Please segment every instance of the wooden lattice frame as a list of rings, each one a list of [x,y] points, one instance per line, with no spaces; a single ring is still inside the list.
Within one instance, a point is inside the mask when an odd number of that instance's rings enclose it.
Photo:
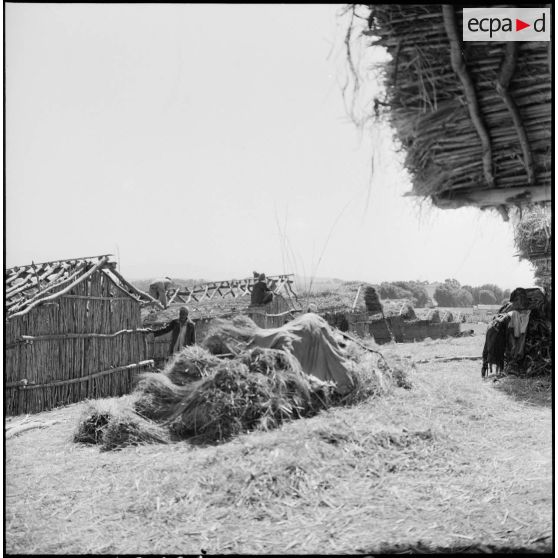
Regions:
[[[193,302],[201,302],[218,298],[234,298],[249,297],[256,281],[253,277],[239,280],[234,279],[230,280],[208,282],[191,288],[169,289],[167,295],[169,305],[174,302],[180,302],[186,304]],[[297,296],[293,288],[294,280],[294,274],[279,275],[267,277],[267,284],[275,294],[279,294],[297,300]]]

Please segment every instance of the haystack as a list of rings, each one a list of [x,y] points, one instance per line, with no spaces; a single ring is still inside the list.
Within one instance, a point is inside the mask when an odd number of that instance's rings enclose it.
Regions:
[[[226,440],[239,433],[259,429],[277,428],[283,421],[312,416],[333,405],[351,405],[371,396],[384,394],[395,385],[399,385],[391,369],[384,363],[380,363],[365,350],[347,342],[344,353],[338,344],[334,334],[319,316],[309,314],[302,317],[290,329],[262,330],[245,320],[216,323],[208,346],[220,352],[224,346],[235,351],[219,358],[200,347],[186,348],[173,359],[162,373],[146,373],[142,375],[132,396],[118,409],[113,401],[88,408],[80,424],[76,441],[102,444],[107,450],[147,440],[187,439],[193,442],[212,443]],[[306,369],[330,375],[338,381],[324,381]],[[284,348],[269,348],[261,345],[280,346]]]

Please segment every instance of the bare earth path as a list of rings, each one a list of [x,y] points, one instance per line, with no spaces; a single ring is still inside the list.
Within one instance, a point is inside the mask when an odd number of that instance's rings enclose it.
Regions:
[[[201,448],[182,443],[169,446],[153,445],[106,453],[70,442],[82,405],[76,405],[39,415],[46,421],[61,421],[40,429],[29,430],[6,440],[6,503],[5,507],[6,551],[10,553],[199,553],[202,548],[210,553],[335,553],[406,549],[524,549],[549,552],[552,547],[552,439],[551,392],[547,382],[481,382],[479,361],[416,364],[411,391],[399,388],[387,397],[372,400],[351,409],[334,409],[311,419],[296,421],[274,432],[248,434],[222,446]],[[393,360],[427,360],[437,356],[479,355],[482,337],[392,346],[383,351]]]

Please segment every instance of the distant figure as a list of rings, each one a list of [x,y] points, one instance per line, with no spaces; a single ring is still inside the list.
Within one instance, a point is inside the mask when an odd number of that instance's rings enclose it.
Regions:
[[[314,303],[309,303],[306,312],[309,313],[313,313],[318,314],[318,306]]]
[[[260,272],[254,271],[253,272],[253,276],[254,280],[258,280],[260,274],[258,273]]]
[[[163,277],[165,278],[155,280],[151,282],[149,289],[149,294],[155,299],[160,301],[165,308],[167,308],[167,303],[166,290],[172,286],[172,280],[168,277]]]
[[[257,282],[254,285],[251,295],[251,305],[263,305],[267,304],[271,302],[273,298],[273,293],[267,285],[265,275],[264,273],[259,274]]]
[[[169,356],[171,356],[175,353],[180,351],[183,347],[193,345],[196,343],[195,332],[195,323],[189,319],[189,311],[187,307],[181,307],[179,310],[179,315],[178,319],[171,320],[165,327],[151,331],[155,337],[163,335],[172,331],[171,341],[169,347]]]

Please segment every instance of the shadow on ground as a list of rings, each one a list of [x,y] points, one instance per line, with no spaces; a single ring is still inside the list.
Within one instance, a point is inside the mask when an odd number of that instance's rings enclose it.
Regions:
[[[493,381],[496,389],[504,393],[519,402],[537,406],[548,407],[552,407],[552,401],[553,387],[551,378],[547,376],[524,378],[512,376],[507,376],[502,378],[488,379],[488,381]]]
[[[521,547],[503,546],[491,544],[473,543],[467,545],[463,545],[448,547],[443,547],[433,546],[422,541],[412,544],[382,544],[378,549],[370,550],[358,549],[357,552],[369,556],[400,554],[422,554],[455,555],[483,554],[500,555],[519,554],[523,556],[531,556],[552,555],[552,546],[547,541],[534,541],[533,546],[525,547]]]

